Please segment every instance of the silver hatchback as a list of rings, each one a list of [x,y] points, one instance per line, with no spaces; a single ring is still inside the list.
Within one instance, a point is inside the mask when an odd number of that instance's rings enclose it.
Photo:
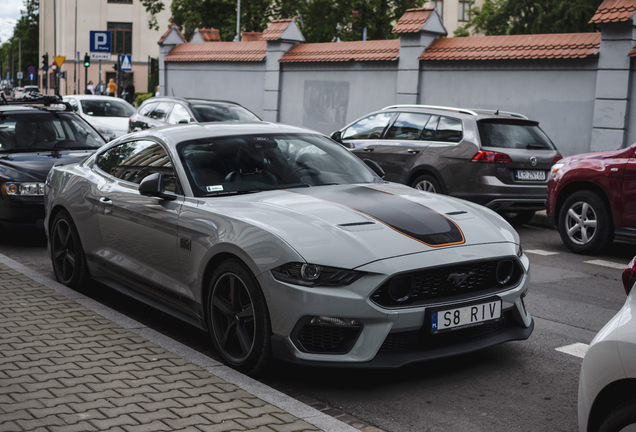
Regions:
[[[402,183],[418,189],[455,196],[486,206],[504,215],[512,222],[527,223],[537,210],[545,209],[549,168],[562,158],[555,146],[540,128],[539,123],[519,114],[501,111],[417,105],[393,105],[367,115],[333,133],[332,138],[340,142],[361,158],[374,160],[385,172],[385,180]]]

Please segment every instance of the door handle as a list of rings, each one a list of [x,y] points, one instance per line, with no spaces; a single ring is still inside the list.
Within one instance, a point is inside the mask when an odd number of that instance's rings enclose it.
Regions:
[[[108,198],[104,197],[101,197],[99,200],[100,203],[105,205],[108,206],[112,206],[113,204],[112,200]]]
[[[416,154],[420,152],[421,151],[413,149],[409,149],[408,148],[407,153],[412,154]]]
[[[374,150],[374,148],[364,148],[363,151],[368,152],[373,152]]]

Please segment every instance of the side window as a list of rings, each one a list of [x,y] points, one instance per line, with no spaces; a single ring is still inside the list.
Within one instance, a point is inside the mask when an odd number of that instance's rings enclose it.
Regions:
[[[168,124],[178,124],[182,120],[186,120],[188,123],[191,117],[189,113],[185,107],[177,102],[172,110],[168,118]]]
[[[174,193],[176,190],[176,178],[171,160],[163,148],[157,143],[150,141],[136,141],[122,144],[112,148],[101,154],[98,158],[96,164],[103,171],[120,179],[138,184],[148,175],[155,173],[161,173],[163,177],[165,190]]]
[[[142,115],[143,116],[148,116],[154,109],[157,105],[157,103],[149,103],[145,105],[144,105],[139,109],[138,114]]]
[[[427,114],[407,113],[400,113],[397,119],[393,124],[386,135],[386,139],[407,140],[419,140],[421,133],[431,116]]]
[[[436,141],[451,142],[458,142],[462,140],[463,134],[462,124],[461,120],[456,119],[447,117],[440,117],[439,124],[438,124],[434,140]]]
[[[173,104],[168,102],[163,102],[158,104],[155,108],[148,116],[149,117],[156,120],[165,122],[165,120],[170,109]]]
[[[432,115],[426,124],[422,132],[422,139],[425,140],[433,140],[439,119],[441,117],[434,115]]]
[[[347,128],[342,137],[343,140],[352,139],[373,139],[380,138],[384,130],[394,114],[390,113],[381,113],[369,116],[361,120]]]

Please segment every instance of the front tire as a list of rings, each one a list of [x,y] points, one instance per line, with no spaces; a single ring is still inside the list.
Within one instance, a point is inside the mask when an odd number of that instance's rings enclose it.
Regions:
[[[271,324],[264,296],[254,275],[243,263],[237,260],[231,259],[222,263],[215,272],[211,280],[208,307],[209,326],[212,339],[215,348],[226,364],[244,373],[253,375],[263,370],[271,358]]]
[[[611,412],[605,419],[599,428],[599,432],[618,432],[624,430],[632,430],[636,429],[636,399],[632,399],[620,405]]]
[[[417,177],[413,182],[411,186],[415,189],[433,193],[440,193],[442,192],[440,184],[434,176],[426,174],[427,175],[422,175]]]
[[[55,217],[53,222],[50,239],[52,255],[52,262],[55,276],[57,281],[73,289],[81,289],[85,287],[90,277],[84,251],[76,228],[70,215],[65,211],[60,211]]]
[[[570,195],[565,201],[559,213],[559,230],[563,243],[572,251],[579,254],[595,254],[606,248],[613,239],[613,224],[610,210],[603,200],[597,193],[587,190],[581,190]]]

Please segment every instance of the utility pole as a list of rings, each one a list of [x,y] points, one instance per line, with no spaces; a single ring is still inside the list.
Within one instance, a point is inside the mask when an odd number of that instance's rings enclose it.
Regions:
[[[236,37],[236,41],[240,42],[242,38],[241,36],[240,27],[240,15],[241,1],[239,0],[237,0],[237,24]]]
[[[14,47],[12,42],[11,47],[11,55],[12,61],[11,72],[11,76],[13,79],[13,83],[15,87],[15,70]]]
[[[54,29],[54,57],[57,56],[56,29],[56,0],[53,0],[53,7]],[[59,73],[56,68],[56,70],[54,74],[55,85],[55,89],[54,94],[59,94]]]
[[[19,44],[19,65],[18,69],[21,73],[22,72],[21,59],[21,38],[18,38]],[[19,85],[21,88],[22,84],[22,79],[20,79],[19,81]]]
[[[75,54],[74,71],[74,78],[73,76],[74,84],[74,94],[77,94],[77,90],[79,89],[79,86],[77,82],[77,77],[76,73],[79,66],[79,54],[77,51],[77,0],[75,2],[75,41],[74,50]]]

